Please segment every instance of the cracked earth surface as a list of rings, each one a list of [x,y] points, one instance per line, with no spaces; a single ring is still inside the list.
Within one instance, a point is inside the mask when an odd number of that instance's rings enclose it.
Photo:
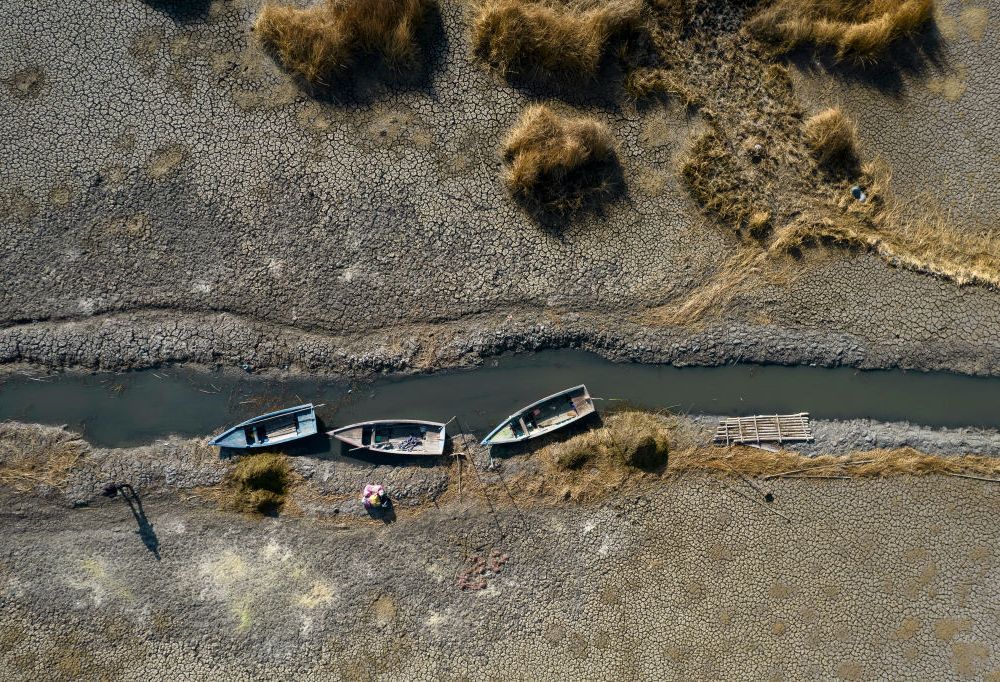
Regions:
[[[1000,317],[996,292],[893,269],[871,256],[830,253],[787,264],[787,281],[750,287],[696,329],[650,323],[644,310],[680,304],[709,282],[735,244],[701,214],[676,179],[677,159],[701,124],[674,105],[637,107],[607,95],[558,104],[608,121],[618,141],[628,191],[624,199],[556,234],[533,224],[501,188],[497,148],[507,129],[537,92],[508,86],[488,74],[469,54],[466,8],[455,2],[442,3],[439,40],[430,49],[428,82],[402,91],[367,82],[346,102],[313,99],[285,76],[248,36],[257,3],[215,0],[178,13],[169,3],[60,6],[31,1],[1,9],[13,49],[0,57],[3,144],[0,315],[0,361],[121,368],[175,361],[303,368],[312,371],[418,370],[469,362],[492,352],[549,345],[583,345],[618,359],[720,363],[735,359],[951,369],[986,374],[999,373]],[[897,184],[919,191],[913,157],[958,164],[958,151],[942,158],[918,151],[947,114],[975,141],[995,137],[996,119],[977,114],[997,98],[986,45],[995,30],[988,21],[942,42],[950,64],[966,64],[971,85],[957,101],[923,95],[937,71],[906,76],[914,85],[898,94],[876,85],[852,86],[849,104],[879,112],[876,122],[859,115],[867,152],[889,155],[898,168]],[[807,107],[828,104],[827,74],[806,69],[795,80]],[[912,100],[927,133],[901,140],[884,134]],[[990,206],[978,184],[945,193],[952,205]],[[977,178],[996,176],[996,155],[961,154]]]

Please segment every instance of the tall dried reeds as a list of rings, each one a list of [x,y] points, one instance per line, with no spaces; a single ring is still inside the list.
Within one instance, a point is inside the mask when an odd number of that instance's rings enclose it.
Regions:
[[[750,20],[749,29],[760,37],[790,49],[805,43],[811,43],[832,48],[840,59],[848,58],[860,62],[874,61],[895,41],[916,31],[931,20],[934,10],[934,0],[777,0]]]
[[[824,110],[806,120],[805,125],[806,142],[817,158],[820,164],[828,168],[854,168],[858,162],[858,149],[857,128],[854,122],[836,106]]]
[[[503,157],[507,165],[505,183],[514,197],[531,209],[547,213],[567,214],[592,205],[609,197],[618,189],[620,171],[613,139],[607,126],[591,117],[563,117],[547,105],[534,105],[526,109],[504,143]]]
[[[609,0],[584,9],[580,5],[544,0],[485,0],[479,7],[473,23],[472,37],[475,53],[501,75],[546,79],[565,76],[592,78],[597,74],[601,60],[613,38],[637,27],[640,22],[642,4],[636,0]]]
[[[431,0],[326,0],[321,4],[306,8],[269,3],[263,7],[254,25],[254,30],[264,45],[273,50],[285,67],[312,84],[327,85],[356,66],[362,57],[376,57],[392,68],[401,71],[413,71],[419,66],[420,48],[418,35],[431,7]]]

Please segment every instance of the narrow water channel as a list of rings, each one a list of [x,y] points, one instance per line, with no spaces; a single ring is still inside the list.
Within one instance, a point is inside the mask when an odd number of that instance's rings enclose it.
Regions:
[[[324,403],[318,413],[328,427],[369,419],[386,418],[421,418],[444,421],[458,415],[462,429],[482,435],[504,417],[537,398],[585,382],[603,410],[621,400],[647,408],[667,408],[676,412],[736,415],[806,411],[822,419],[869,418],[886,421],[905,421],[928,426],[963,426],[1000,427],[1000,380],[952,374],[754,365],[679,368],[665,365],[615,364],[587,352],[564,350],[498,358],[479,368],[407,377],[384,377],[362,384],[319,378],[268,379],[250,374],[202,372],[177,368],[112,374],[11,375],[0,380],[0,419],[65,425],[83,430],[88,441],[101,446],[130,446],[170,435],[206,437],[228,425],[273,408],[304,402]]]

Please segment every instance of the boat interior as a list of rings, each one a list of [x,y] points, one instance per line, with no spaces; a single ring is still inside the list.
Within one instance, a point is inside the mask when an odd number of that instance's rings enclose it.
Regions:
[[[494,436],[494,440],[504,440],[519,439],[545,431],[594,411],[593,405],[587,393],[582,389],[571,394],[564,394],[556,397],[549,401],[540,404],[518,415],[512,419]]]
[[[299,429],[298,415],[293,414],[282,416],[276,419],[244,427],[244,434],[248,445],[275,441],[297,434]]]
[[[395,450],[435,450],[442,439],[441,429],[434,429],[422,424],[407,424],[376,424],[363,427],[361,441],[363,445],[376,449]],[[414,441],[419,441],[419,446],[414,448]]]

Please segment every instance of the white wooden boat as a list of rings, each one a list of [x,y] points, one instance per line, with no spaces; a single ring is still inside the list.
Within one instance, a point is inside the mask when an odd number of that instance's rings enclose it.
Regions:
[[[480,442],[484,446],[516,443],[538,437],[564,427],[595,412],[593,401],[585,385],[579,385],[544,398],[525,407],[502,422]]]
[[[272,412],[252,418],[234,426],[210,440],[208,445],[238,449],[254,449],[271,447],[291,441],[307,437],[317,433],[317,422],[314,405],[310,403]]]
[[[442,423],[418,420],[375,420],[348,425],[329,432],[332,436],[356,449],[366,449],[370,451],[412,455],[441,455],[444,451],[446,436],[446,425]]]

